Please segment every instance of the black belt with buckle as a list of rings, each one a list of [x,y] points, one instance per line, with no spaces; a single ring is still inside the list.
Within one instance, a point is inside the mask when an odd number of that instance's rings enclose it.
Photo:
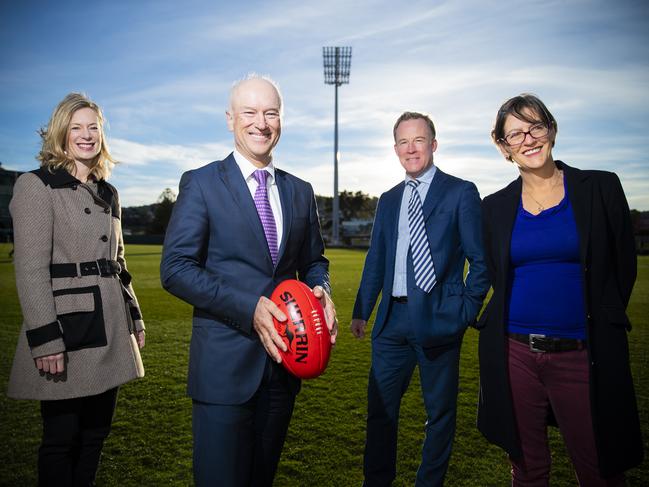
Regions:
[[[407,303],[408,301],[408,297],[406,296],[391,296],[391,301],[398,303]]]
[[[524,344],[529,345],[530,350],[534,352],[556,352],[580,350],[586,348],[586,340],[566,338],[550,337],[540,334],[532,334],[508,333],[509,337]]]
[[[122,273],[121,265],[116,261],[102,258],[94,261],[75,263],[50,264],[50,273],[52,278],[81,277],[81,276],[98,275],[102,277],[108,277]]]

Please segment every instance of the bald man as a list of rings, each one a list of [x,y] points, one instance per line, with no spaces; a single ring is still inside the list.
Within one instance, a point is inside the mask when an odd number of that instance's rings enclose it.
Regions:
[[[165,289],[194,307],[187,392],[193,400],[194,478],[197,486],[272,486],[300,382],[283,368],[278,349],[287,350],[273,324],[273,317],[283,322],[287,317],[268,298],[277,284],[286,279],[299,279],[311,287],[324,306],[332,343],[336,340],[337,324],[330,292],[328,261],[325,257],[314,195],[311,185],[277,168],[271,154],[281,135],[282,97],[276,84],[270,78],[251,75],[233,85],[226,117],[228,127],[234,136],[234,151],[227,158],[185,173],[180,182],[180,190],[166,235],[161,266],[161,280]]]

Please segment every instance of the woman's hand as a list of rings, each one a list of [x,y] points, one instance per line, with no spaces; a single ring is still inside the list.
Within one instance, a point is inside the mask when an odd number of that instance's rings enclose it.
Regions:
[[[139,349],[140,349],[144,348],[145,344],[145,330],[139,330],[141,331],[136,331],[135,335],[136,339]]]
[[[49,355],[41,357],[35,358],[36,367],[40,370],[46,373],[53,374],[58,374],[64,372],[65,368],[64,353],[59,353],[57,354]]]

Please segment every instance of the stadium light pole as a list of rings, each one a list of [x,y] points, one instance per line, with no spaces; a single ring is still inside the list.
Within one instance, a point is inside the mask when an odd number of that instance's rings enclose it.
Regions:
[[[339,237],[339,205],[338,182],[338,164],[339,160],[338,141],[338,87],[343,84],[348,84],[349,82],[352,52],[352,48],[348,46],[346,47],[323,47],[323,56],[325,84],[335,85],[335,115],[334,138],[334,184],[332,218],[332,243],[337,246],[340,242]]]

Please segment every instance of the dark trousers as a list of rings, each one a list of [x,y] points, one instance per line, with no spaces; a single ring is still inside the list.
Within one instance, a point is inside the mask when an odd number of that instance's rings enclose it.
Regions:
[[[460,341],[450,346],[427,349],[418,344],[414,329],[415,324],[408,319],[407,303],[392,303],[392,308],[382,331],[372,342],[372,360],[368,388],[368,414],[364,466],[365,486],[370,487],[390,486],[396,475],[396,460],[399,413],[401,398],[407,389],[416,364],[419,368],[422,391],[427,417],[421,463],[417,473],[416,486],[442,486],[447,469],[455,431],[456,407],[458,388]]]
[[[259,487],[272,485],[293,410],[297,390],[282,365],[267,360],[266,366],[261,384],[252,398],[243,404],[232,405],[211,404],[193,400],[193,427],[194,445],[193,460],[194,480],[197,487]]]
[[[113,414],[116,404],[118,388],[113,388],[101,394],[73,399],[41,401],[41,414],[43,422],[43,437],[38,456],[38,466],[39,486],[56,487],[82,487],[93,486],[103,444],[110,431]]]
[[[589,396],[589,371],[587,350],[539,353],[531,351],[529,346],[509,338],[508,343],[508,363],[514,411],[524,457],[518,460],[510,459],[512,466],[512,485],[518,487],[547,487],[549,483],[551,460],[547,434],[548,414],[551,407],[570,455],[580,485],[585,487],[624,486],[624,475],[606,479],[600,477],[598,470],[598,460],[594,434]]]

